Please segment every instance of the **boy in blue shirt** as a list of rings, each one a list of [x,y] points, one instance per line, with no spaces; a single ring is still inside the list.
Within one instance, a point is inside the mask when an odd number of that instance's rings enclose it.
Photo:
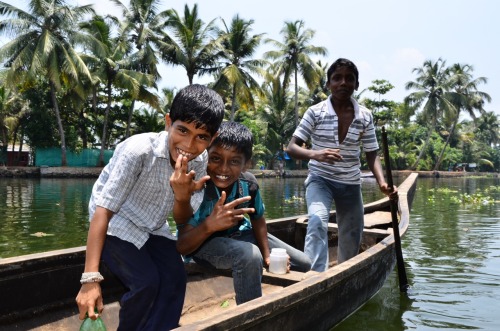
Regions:
[[[269,266],[271,248],[285,248],[290,258],[291,269],[306,272],[310,270],[311,260],[302,252],[290,246],[268,233],[264,213],[264,206],[255,177],[250,173],[245,172],[252,156],[253,140],[251,132],[244,125],[234,122],[222,122],[218,135],[208,149],[208,160],[207,173],[210,177],[206,187],[202,204],[190,220],[182,224],[178,221],[178,235],[177,248],[180,253],[192,257],[198,264],[218,269],[232,269],[233,280],[237,305],[262,296],[261,280],[263,268]],[[244,216],[249,214],[249,219]]]
[[[175,247],[176,236],[170,232],[167,218],[172,213],[175,219],[189,219],[201,203],[203,196],[202,189],[206,181],[207,154],[206,150],[215,136],[224,115],[224,103],[217,93],[201,85],[191,85],[178,92],[173,101],[170,112],[166,117],[166,131],[158,133],[146,133],[133,136],[118,145],[110,162],[102,171],[93,188],[89,204],[90,224],[87,241],[85,268],[80,281],[82,285],[76,300],[79,307],[79,318],[84,319],[86,312],[91,319],[97,319],[94,307],[101,313],[103,309],[103,300],[99,283],[103,278],[99,271],[101,257],[113,274],[123,283],[127,290],[120,301],[119,325],[118,330],[168,330],[178,327],[186,290],[186,275],[182,259]]]

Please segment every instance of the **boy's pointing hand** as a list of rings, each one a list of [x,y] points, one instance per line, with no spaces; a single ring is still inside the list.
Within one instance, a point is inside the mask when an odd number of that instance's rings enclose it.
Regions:
[[[199,190],[203,188],[205,184],[210,178],[209,176],[204,176],[199,180],[195,182],[196,175],[195,171],[191,170],[190,172],[187,172],[188,166],[188,160],[186,156],[179,155],[176,161],[174,172],[170,178],[170,184],[174,192],[175,199],[181,201],[189,200],[194,192]]]
[[[210,216],[209,215],[210,221],[207,217],[207,225],[208,225],[214,228],[210,229],[212,232],[221,231],[227,229],[236,225],[242,220],[245,214],[253,213],[255,212],[254,208],[238,208],[239,205],[250,200],[252,198],[249,196],[243,197],[235,200],[224,205],[226,198],[226,192],[222,191],[220,198],[216,204]]]

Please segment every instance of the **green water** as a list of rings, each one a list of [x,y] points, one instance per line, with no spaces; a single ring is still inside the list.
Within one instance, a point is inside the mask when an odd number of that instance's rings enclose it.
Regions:
[[[488,190],[490,186],[498,188],[500,179],[471,178],[441,179],[422,178],[418,180],[417,192],[413,205],[409,230],[402,240],[403,250],[409,282],[413,286],[408,296],[399,292],[397,274],[393,273],[379,293],[357,312],[334,329],[334,331],[356,330],[364,331],[433,330],[500,330],[500,192]],[[14,179],[0,178],[0,258],[84,245],[88,226],[87,204],[94,179]],[[259,179],[266,207],[267,219],[305,213],[303,178],[291,179]],[[375,200],[382,197],[372,178],[363,182],[364,202]],[[461,203],[463,197],[486,192],[495,200],[489,204],[486,199],[477,199],[469,203]]]
[[[356,330],[364,331],[435,330],[500,330],[500,204],[499,179],[443,179],[419,179],[417,193],[413,204],[409,229],[402,241],[408,279],[412,287],[410,295],[400,294],[398,287],[397,272],[393,273],[379,293],[361,309],[333,330],[338,331]],[[465,204],[459,203],[457,198],[491,191],[491,186],[497,189],[489,195],[496,201],[492,203],[486,198]]]
[[[16,179],[0,178],[0,258],[3,258],[58,249],[67,248],[85,245],[88,226],[88,211],[87,207],[94,179]]]

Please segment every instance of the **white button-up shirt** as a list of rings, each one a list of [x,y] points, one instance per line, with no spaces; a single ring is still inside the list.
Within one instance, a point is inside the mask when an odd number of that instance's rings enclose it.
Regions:
[[[167,220],[173,209],[174,199],[174,194],[169,181],[174,170],[170,162],[168,143],[168,133],[164,131],[159,133],[147,133],[134,135],[118,145],[109,163],[102,171],[93,188],[89,206],[90,220],[98,205],[114,212],[108,227],[107,234],[132,243],[138,248],[142,247],[148,239],[150,234],[162,236],[175,240],[175,235],[171,233]],[[196,181],[206,175],[207,159],[207,154],[205,150],[202,154],[188,163],[188,171],[192,170],[196,171]],[[195,212],[203,200],[203,190],[194,193],[191,199],[191,205]]]

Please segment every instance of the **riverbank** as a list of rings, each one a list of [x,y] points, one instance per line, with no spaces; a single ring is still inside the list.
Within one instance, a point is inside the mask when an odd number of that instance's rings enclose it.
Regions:
[[[0,178],[89,178],[97,178],[103,168],[97,167],[8,167],[4,166],[0,168]],[[498,178],[500,173],[462,172],[436,171],[421,171],[399,170],[392,170],[393,176],[407,176],[412,172],[418,172],[419,176],[424,178],[431,177],[439,178],[460,177],[469,177],[476,176]],[[263,178],[280,177],[279,171],[271,170],[249,169],[257,178]],[[302,170],[285,170],[283,177],[294,178],[307,176],[307,169]],[[371,177],[371,172],[362,172],[367,177]]]

